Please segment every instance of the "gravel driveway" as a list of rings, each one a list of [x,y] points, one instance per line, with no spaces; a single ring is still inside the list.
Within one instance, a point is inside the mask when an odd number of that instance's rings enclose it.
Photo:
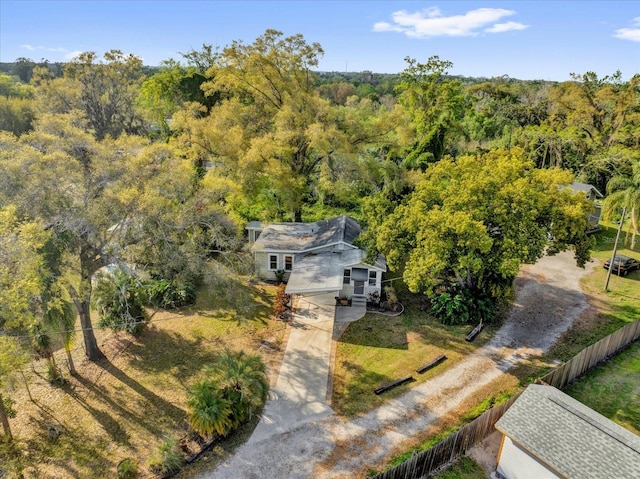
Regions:
[[[241,446],[235,454],[211,472],[201,475],[200,479],[260,479],[265,478],[320,479],[365,477],[368,469],[382,467],[390,456],[402,449],[403,444],[455,409],[514,365],[526,358],[546,351],[564,331],[568,329],[588,306],[578,281],[594,267],[590,262],[585,269],[576,268],[572,253],[566,252],[552,257],[545,257],[535,265],[524,267],[516,282],[516,300],[505,324],[488,344],[444,373],[412,389],[405,394],[353,421],[346,421],[336,416],[330,416],[283,434]]]

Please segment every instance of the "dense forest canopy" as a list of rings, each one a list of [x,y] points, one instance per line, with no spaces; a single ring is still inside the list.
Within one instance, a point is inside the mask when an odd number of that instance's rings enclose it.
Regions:
[[[318,62],[324,53],[320,44],[308,43],[301,34],[288,36],[269,29],[252,43],[238,41],[219,49],[206,44],[154,68],[144,66],[140,58],[114,49],[101,56],[88,51],[66,64],[22,58],[0,67],[0,208],[13,218],[14,229],[2,234],[14,236],[25,228],[42,229],[43,239],[33,266],[10,263],[1,255],[3,282],[20,268],[41,268],[43,280],[30,300],[16,295],[1,312],[0,328],[27,328],[15,318],[31,307],[28,323],[43,321],[50,305],[73,303],[81,318],[87,356],[93,360],[101,357],[91,324],[92,278],[104,266],[115,265],[131,274],[140,269],[152,280],[168,281],[185,291],[197,286],[205,262],[239,251],[243,225],[252,220],[311,221],[346,212],[369,227],[362,240],[374,251],[383,253],[412,290],[434,295],[444,287],[494,299],[504,297],[521,263],[536,261],[552,236],[557,249],[573,247],[579,263],[589,256],[583,220],[591,205],[559,188],[575,180],[591,184],[613,199],[604,210],[614,216],[620,206],[627,205],[635,232],[639,218],[638,176],[640,157],[640,73],[623,82],[619,71],[600,79],[591,71],[573,75],[568,82],[524,81],[508,78],[468,78],[448,75],[452,63],[435,55],[426,59],[406,58],[406,69],[395,76],[370,72],[317,72]]]

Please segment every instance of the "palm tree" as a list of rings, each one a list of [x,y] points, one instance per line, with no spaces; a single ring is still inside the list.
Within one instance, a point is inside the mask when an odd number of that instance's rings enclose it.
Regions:
[[[204,380],[195,384],[192,389],[191,394],[188,400],[188,406],[190,410],[189,419],[189,423],[192,429],[204,437],[209,438],[215,433],[221,436],[225,436],[230,431],[232,424],[230,417],[232,413],[231,405],[229,401],[223,397],[222,392],[213,381],[208,380]]]
[[[48,373],[50,382],[63,381],[62,373],[59,367],[57,366],[53,352],[53,346],[48,332],[42,323],[36,323],[32,326],[33,346],[34,350],[38,357],[42,358],[47,360]]]
[[[235,353],[226,351],[219,354],[216,360],[215,367],[207,369],[207,374],[219,385],[225,398],[230,401],[233,413],[232,418],[233,423],[236,427],[252,417],[255,412],[263,405],[267,397],[268,389],[268,383],[263,362],[259,355],[248,355],[242,351]]]
[[[604,202],[603,209],[603,218],[610,219],[613,214],[622,207],[626,206],[629,214],[629,226],[632,232],[631,249],[635,248],[637,232],[640,221],[640,161],[636,161],[632,168],[632,172],[631,176],[618,175],[611,178],[607,184],[607,197]],[[627,242],[629,233],[629,227],[625,237],[625,242]]]
[[[76,312],[75,307],[72,302],[60,298],[55,304],[50,301],[43,316],[43,320],[46,325],[59,332],[61,340],[66,353],[69,372],[75,376],[76,371],[71,352],[71,347],[75,338],[75,332]]]

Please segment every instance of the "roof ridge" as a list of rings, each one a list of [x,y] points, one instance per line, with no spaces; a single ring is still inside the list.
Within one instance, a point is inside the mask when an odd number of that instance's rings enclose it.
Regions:
[[[622,437],[622,435],[605,424],[603,424],[581,411],[577,408],[558,397],[548,396],[547,399],[556,404],[567,411],[613,439],[632,450],[640,454],[640,450],[632,444],[629,443],[626,438]]]

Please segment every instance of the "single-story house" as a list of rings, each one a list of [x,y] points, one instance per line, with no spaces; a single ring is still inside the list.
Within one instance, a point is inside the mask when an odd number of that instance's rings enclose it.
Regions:
[[[335,292],[336,297],[360,297],[367,298],[375,294],[381,295],[383,273],[387,270],[385,258],[381,255],[371,264],[365,263],[366,252],[353,244],[360,233],[360,226],[353,218],[344,215],[311,223],[268,223],[252,222],[247,225],[249,243],[255,260],[257,274],[264,279],[271,280],[276,279],[276,274],[283,274],[287,283],[286,292],[290,294],[309,294],[325,292]]]
[[[514,403],[496,423],[496,429],[502,433],[502,437],[495,476],[502,479],[587,479],[640,478],[640,437],[620,426],[554,387],[534,384],[527,387]]]
[[[593,186],[589,184],[575,182],[567,186],[572,190],[577,193],[579,192],[584,194],[586,198],[592,202],[594,206],[594,210],[590,214],[588,218],[591,230],[595,230],[599,228],[599,223],[601,212],[601,207],[596,201],[605,197]]]

